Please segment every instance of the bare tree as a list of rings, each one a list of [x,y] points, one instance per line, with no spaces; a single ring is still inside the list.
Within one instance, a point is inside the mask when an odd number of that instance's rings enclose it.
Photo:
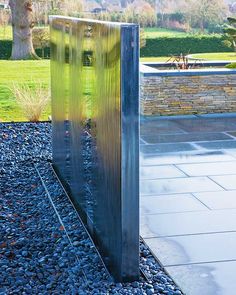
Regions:
[[[9,0],[9,4],[11,9],[12,15],[13,40],[12,52],[11,59],[17,60],[28,59],[39,59],[39,57],[37,56],[33,47],[32,36],[32,30],[34,26],[32,0]]]
[[[164,23],[164,10],[166,5],[166,1],[164,0],[156,0],[155,2],[155,6],[156,12],[158,12],[160,14],[161,18],[161,25],[165,24]]]
[[[84,2],[83,0],[71,0],[69,1],[61,1],[61,11],[62,9],[61,13],[67,15],[74,16],[78,16],[80,12],[84,11],[83,10]]]
[[[48,15],[50,12],[51,8],[51,4],[49,1],[43,0],[38,0],[33,2],[33,14],[34,20],[36,24],[36,26],[39,25],[44,25],[48,24]]]
[[[203,32],[208,23],[212,23],[219,24],[224,18],[226,14],[226,4],[221,0],[197,0],[199,1],[194,0],[190,0],[187,12],[193,23],[197,24]]]
[[[128,5],[124,12],[123,17],[124,21],[126,22],[130,22],[139,23],[141,27],[151,26],[155,26],[156,24],[156,15],[155,11],[151,5],[147,2],[143,0],[135,0],[133,3]]]

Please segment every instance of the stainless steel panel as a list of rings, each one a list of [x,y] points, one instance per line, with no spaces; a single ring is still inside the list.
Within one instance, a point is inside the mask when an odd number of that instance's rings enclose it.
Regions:
[[[103,257],[104,261],[117,281],[126,281],[137,279],[139,275],[139,70],[138,66],[139,54],[138,25],[102,22],[90,20],[61,17],[51,17],[51,38],[52,106],[53,128],[53,164],[66,187],[83,220]]]

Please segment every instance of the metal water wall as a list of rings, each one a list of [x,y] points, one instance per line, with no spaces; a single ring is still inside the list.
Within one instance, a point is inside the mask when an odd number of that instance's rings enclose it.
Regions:
[[[50,18],[51,28],[51,51],[53,146],[53,164],[59,176],[69,193],[83,221],[95,242],[109,270],[117,281],[131,281],[139,278],[139,36],[139,29],[137,25],[129,24],[102,22],[98,21],[54,16]]]

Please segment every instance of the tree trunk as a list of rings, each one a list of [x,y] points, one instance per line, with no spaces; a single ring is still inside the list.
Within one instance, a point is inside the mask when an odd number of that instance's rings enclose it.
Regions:
[[[32,0],[10,0],[9,3],[11,9],[12,15],[13,42],[11,59],[15,60],[32,59],[39,59],[34,50],[32,40],[32,30],[34,26],[33,16],[32,9]]]
[[[204,21],[202,20],[200,20],[200,28],[202,35],[204,32]]]

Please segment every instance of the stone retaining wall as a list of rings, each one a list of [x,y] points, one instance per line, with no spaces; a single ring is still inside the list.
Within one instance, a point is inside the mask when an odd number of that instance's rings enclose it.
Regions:
[[[236,112],[236,71],[227,69],[209,70],[167,71],[160,71],[143,66],[145,67],[141,67],[140,88],[140,92],[141,114],[146,115],[177,115],[203,113],[211,113]]]

